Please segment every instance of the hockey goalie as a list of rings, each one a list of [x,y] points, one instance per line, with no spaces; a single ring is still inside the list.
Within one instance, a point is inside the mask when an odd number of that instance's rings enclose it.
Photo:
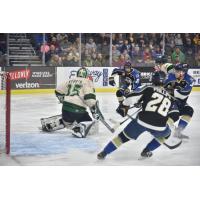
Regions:
[[[54,116],[47,118],[41,118],[42,131],[49,132],[53,132],[65,128],[72,130],[72,135],[79,138],[85,138],[88,134],[92,127],[98,122],[99,116],[96,107],[97,104],[95,91],[93,83],[89,77],[87,69],[85,67],[81,67],[77,72],[77,78],[72,78],[63,83],[56,88],[55,93],[56,96],[62,105],[62,114]],[[91,118],[87,110],[89,108],[92,116]],[[96,128],[95,131],[99,131]]]

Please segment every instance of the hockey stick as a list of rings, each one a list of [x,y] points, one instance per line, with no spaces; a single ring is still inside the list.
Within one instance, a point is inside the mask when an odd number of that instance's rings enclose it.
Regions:
[[[100,110],[99,106],[99,102],[97,99],[96,103],[95,107],[96,106],[97,113],[99,114],[100,118],[99,119],[102,123],[103,124],[104,124],[107,129],[113,133],[115,132],[115,129],[113,128],[106,122],[104,117],[101,111]]]
[[[177,144],[173,145],[170,145],[164,142],[161,143],[158,139],[157,141],[165,146],[171,150],[172,150],[178,147],[182,144],[182,140],[180,140]],[[127,115],[129,119],[135,120],[132,116],[128,115]],[[156,138],[155,137],[155,139],[156,139]]]
[[[105,120],[100,118],[99,120],[103,123],[101,124],[104,124],[107,129],[111,132],[114,133],[115,131],[115,129],[110,126]]]
[[[104,126],[111,132],[114,133],[115,131],[115,129],[114,129],[106,122],[104,117],[101,111],[100,110],[99,106],[99,102],[97,99],[95,106],[96,109],[98,114],[99,114],[99,121],[101,121]],[[82,98],[78,95],[78,96],[83,103],[84,104],[87,106],[88,106]]]
[[[139,108],[139,109],[130,115],[126,115],[129,116],[124,120],[122,122],[118,122],[112,119],[108,119],[114,124],[115,124],[113,128],[115,129],[115,130],[123,124],[128,120],[130,119],[134,119],[133,116],[139,112],[142,108]]]
[[[180,140],[177,144],[173,145],[168,145],[168,144],[164,142],[163,145],[164,145],[168,148],[172,150],[178,147],[182,144],[182,140]]]

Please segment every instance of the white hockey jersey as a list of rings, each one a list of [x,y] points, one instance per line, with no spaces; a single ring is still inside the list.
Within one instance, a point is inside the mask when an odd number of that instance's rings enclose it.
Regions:
[[[73,112],[85,112],[87,106],[91,108],[91,107],[95,105],[96,101],[96,96],[93,82],[86,78],[79,77],[71,79],[63,83],[56,88],[56,92],[66,95],[64,96],[63,109],[65,110]]]

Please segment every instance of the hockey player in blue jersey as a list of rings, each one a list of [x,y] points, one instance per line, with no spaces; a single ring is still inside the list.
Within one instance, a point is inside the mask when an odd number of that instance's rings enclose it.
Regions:
[[[187,64],[179,64],[181,63],[174,65],[174,72],[168,74],[168,78],[165,81],[164,86],[171,96],[172,95],[174,98],[174,102],[171,110],[168,114],[168,120],[167,122],[172,131],[173,132],[174,132],[174,136],[177,137],[181,139],[186,139],[190,138],[182,133],[185,128],[186,128],[192,117],[194,112],[192,107],[187,104],[187,100],[192,89],[193,84],[194,80],[187,72],[189,67]],[[150,157],[152,155],[151,148],[154,147],[154,150],[160,146],[161,145],[158,141],[158,140],[153,139],[146,147],[145,149],[146,153],[146,157]],[[177,122],[178,120],[178,127],[174,130],[174,123]]]
[[[109,77],[109,83],[110,85],[115,86],[116,85],[115,80],[115,76],[119,76],[120,78],[120,83],[121,85],[119,89],[117,90],[116,95],[119,102],[119,103],[123,102],[124,98],[129,92],[133,90],[133,91],[137,91],[138,87],[141,86],[141,76],[139,71],[133,68],[131,63],[132,62],[128,61],[124,64],[124,68],[122,69],[115,68],[113,71],[111,75],[111,77]]]
[[[131,139],[137,140],[137,139],[143,132],[147,131],[152,134],[154,138],[144,149],[141,154],[142,157],[152,157],[152,151],[158,148],[170,135],[171,131],[167,123],[171,109],[173,109],[173,104],[174,100],[172,96],[163,88],[164,81],[166,76],[164,72],[159,71],[152,74],[152,80],[153,86],[148,86],[144,88],[137,92],[131,92],[119,107],[117,111],[120,115],[124,117],[127,113],[130,105],[130,98],[141,95],[142,109],[138,114],[135,120],[133,120],[126,126],[124,130],[120,133],[112,140],[107,144],[103,150],[97,156],[98,159],[103,159],[109,154],[116,150],[120,146],[124,143],[128,142]]]
[[[182,133],[189,123],[193,115],[194,111],[192,107],[188,105],[187,100],[191,92],[193,86],[194,80],[187,72],[189,67],[188,64],[183,64],[179,63],[174,66],[174,73],[169,73],[166,81],[164,87],[168,90],[171,95],[175,97],[176,100],[177,110],[170,115],[174,122],[175,122],[179,120],[174,136],[178,137],[184,139],[182,138],[188,139],[189,137],[183,134]]]

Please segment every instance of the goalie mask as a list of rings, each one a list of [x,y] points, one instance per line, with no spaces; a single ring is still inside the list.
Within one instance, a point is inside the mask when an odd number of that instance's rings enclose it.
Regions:
[[[81,67],[77,72],[77,77],[87,78],[88,76],[88,72],[86,68],[85,67]]]

